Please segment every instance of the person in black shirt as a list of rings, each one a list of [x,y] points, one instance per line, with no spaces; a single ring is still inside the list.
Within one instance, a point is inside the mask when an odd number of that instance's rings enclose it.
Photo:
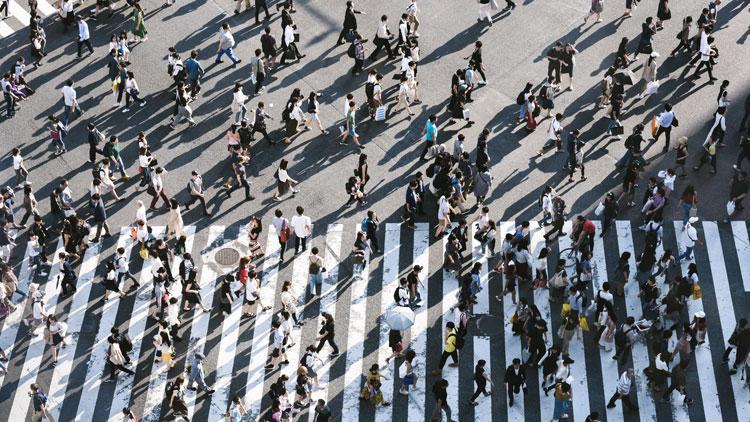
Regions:
[[[747,174],[744,170],[736,173],[731,182],[730,187],[730,201],[734,201],[735,209],[724,221],[726,224],[734,215],[743,210],[742,201],[747,195],[749,187],[750,187],[747,180]]]
[[[447,388],[449,384],[447,380],[443,379],[440,379],[433,384],[432,391],[436,401],[436,406],[433,412],[431,419],[433,421],[441,419],[443,410],[448,418],[448,422],[453,422],[451,415],[451,409],[447,402]]]
[[[333,357],[338,356],[339,350],[334,340],[335,328],[334,323],[334,319],[332,315],[324,312],[321,315],[324,319],[322,326],[319,332],[317,339],[319,343],[315,351],[319,353],[326,341],[332,347],[333,351],[330,356]]]
[[[561,79],[561,75],[562,53],[563,44],[559,41],[555,42],[555,46],[546,53],[546,57],[548,61],[548,69],[547,78],[550,79],[554,71],[555,80],[558,84]]]
[[[491,386],[493,385],[489,375],[484,368],[486,361],[481,358],[477,363],[475,367],[474,380],[477,385],[476,389],[472,396],[470,400],[470,404],[474,406],[479,404],[475,401],[481,392],[486,397],[492,394],[486,391],[486,386],[489,381]]]
[[[356,34],[357,26],[356,14],[365,14],[364,12],[354,9],[352,1],[347,1],[345,15],[343,24],[343,28],[337,40],[336,45],[340,45],[344,43],[343,41],[349,32],[352,31]]]

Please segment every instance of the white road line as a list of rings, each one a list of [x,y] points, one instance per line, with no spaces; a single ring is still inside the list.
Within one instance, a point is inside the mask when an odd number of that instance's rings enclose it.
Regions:
[[[210,248],[218,241],[224,241],[225,226],[212,225],[209,228],[206,247],[202,252],[202,266],[200,278],[200,283],[201,291],[200,295],[201,299],[208,309],[213,309],[214,294],[219,276],[211,265],[207,265],[206,263],[215,248]],[[205,343],[210,316],[210,312],[196,312],[192,321],[189,351],[187,355],[189,359],[193,357],[196,352],[204,352]],[[196,394],[187,389],[186,400],[188,407],[189,420],[193,416]],[[197,261],[195,265],[201,265]]]
[[[160,263],[158,258],[149,257],[144,262],[139,277],[140,287],[135,291],[136,295],[132,312],[128,321],[128,335],[133,345],[132,353],[133,363],[132,367],[135,371],[144,339],[149,311],[152,300],[153,282],[152,269]],[[122,409],[130,404],[130,398],[135,376],[122,375],[117,377],[114,394],[111,403],[109,420],[113,420],[122,414]],[[153,235],[157,238],[163,238],[166,231],[165,226],[151,226]],[[145,357],[146,360],[153,359],[150,355]],[[147,341],[151,341],[150,337]]]
[[[442,309],[442,323],[439,328],[441,332],[442,343],[441,344],[441,354],[444,349],[446,339],[445,332],[445,327],[447,322],[453,322],[458,329],[458,322],[453,314],[452,308],[457,302],[457,295],[459,291],[459,284],[457,278],[450,272],[443,270]],[[450,367],[449,364],[453,363],[452,358],[448,357],[441,374],[442,378],[448,381],[447,394],[447,403],[453,412],[459,412],[458,402],[459,388],[459,368]],[[443,236],[443,251],[442,256],[445,256],[445,252],[448,236]],[[460,351],[458,351],[460,361]]]
[[[743,282],[745,292],[750,292],[750,240],[748,237],[748,230],[745,221],[733,221],[731,224],[734,241],[739,263],[740,271]]]
[[[53,403],[60,403],[56,406],[51,406],[48,410],[53,420],[59,420],[59,416],[65,396],[67,386],[75,357],[77,339],[83,324],[85,313],[88,307],[93,281],[99,261],[101,244],[93,242],[85,252],[78,277],[77,288],[66,322],[68,326],[68,335],[73,336],[73,342],[68,348],[58,350],[58,363],[54,370],[47,393]]]
[[[398,369],[397,360],[393,359],[388,365],[384,360],[392,354],[388,343],[390,327],[385,323],[385,316],[390,309],[394,308],[393,294],[399,286],[399,256],[401,245],[400,240],[401,224],[395,223],[386,224],[383,254],[383,277],[381,293],[381,308],[379,324],[380,340],[377,358],[377,363],[381,365],[382,373],[392,379],[383,382],[381,388],[384,397],[388,400],[394,395],[393,379],[398,377]],[[376,422],[385,422],[393,419],[393,406],[381,407],[376,409],[375,418]]]
[[[515,310],[515,306],[510,295],[505,295],[502,300],[503,306],[503,323],[504,335],[505,367],[511,365],[514,358],[522,359],[523,353],[519,336],[513,336],[511,320]],[[522,393],[515,395],[513,406],[507,406],[507,420],[512,421],[524,421],[524,393]],[[514,233],[515,229],[515,225],[514,221],[504,221],[500,223],[499,238],[504,239],[507,233]],[[498,275],[502,281],[504,287],[505,278]],[[515,290],[518,291],[518,280],[516,280],[516,286]],[[520,295],[516,294],[517,300],[520,300]]]
[[[11,27],[4,22],[0,20],[0,37],[4,38],[9,36],[13,34],[15,32],[12,27]]]
[[[548,331],[545,344],[548,349],[552,344],[553,335],[552,323],[549,299],[549,292],[548,288],[538,288],[533,290],[534,298],[534,303],[540,313],[547,323]],[[529,263],[532,279],[536,277],[536,263],[540,252],[546,245],[543,237],[545,233],[544,227],[540,227],[537,221],[530,221],[530,246],[529,250],[532,256],[533,260]],[[541,397],[540,393],[540,416],[542,421],[551,420],[554,412],[554,402],[551,398]],[[534,372],[540,381],[538,386],[544,385],[544,380],[540,371],[534,370]],[[549,255],[547,259],[552,259]]]
[[[146,398],[143,411],[141,414],[144,421],[158,421],[160,417],[162,403],[165,399],[164,395],[169,369],[166,363],[158,363],[154,360],[149,376],[149,386],[146,394]],[[184,233],[186,237],[185,248],[186,252],[191,253],[193,245],[195,232],[195,226],[188,226],[184,228]],[[181,300],[182,292],[182,282],[176,282],[171,284],[170,289],[170,296],[175,297]],[[172,274],[178,274],[180,265],[182,261],[182,257],[175,254],[171,268]]]
[[[23,317],[27,302],[31,303],[26,296],[21,303],[17,304],[16,309],[4,318],[0,323],[0,327],[2,327],[2,331],[0,331],[0,345],[9,359],[13,356],[13,351],[16,345],[16,337]],[[30,267],[29,256],[30,249],[27,246],[18,277],[19,286],[18,290],[28,293],[28,289],[29,285],[32,280],[32,272]],[[3,372],[0,376],[0,386],[2,386],[5,377],[7,373]]]
[[[724,342],[716,347],[724,348],[735,327],[736,321],[734,306],[726,269],[723,250],[721,244],[718,228],[716,222],[703,222],[703,228],[705,239],[705,245],[708,253],[712,277]],[[737,416],[743,418],[750,414],[750,392],[745,386],[745,382],[741,380],[739,374],[730,377],[736,405]]]
[[[53,5],[49,3],[45,0],[37,0],[37,10],[40,14],[46,18],[48,17],[57,15],[57,9]],[[114,8],[114,1],[113,6]]]
[[[320,305],[321,311],[335,316],[336,312],[338,274],[341,257],[341,250],[343,230],[343,225],[339,224],[330,224],[327,229],[324,259],[324,267],[328,270],[324,273],[321,289]],[[327,392],[327,387],[330,377],[330,367],[332,363],[332,359],[322,359],[324,364],[316,371],[319,377],[319,382],[326,385],[322,389],[313,391],[312,395],[314,404],[320,398],[328,401]],[[315,416],[315,412],[308,412],[310,422],[314,420]]]
[[[233,300],[230,315],[226,316],[222,314],[221,336],[217,360],[215,368],[215,381],[212,387],[215,391],[213,395],[205,397],[205,400],[210,402],[208,420],[222,420],[223,415],[227,412],[230,393],[233,364],[237,352],[236,347],[240,332],[241,317],[244,298],[244,294]],[[248,226],[244,223],[240,228],[238,241],[243,244],[248,245]],[[188,356],[188,362],[192,362],[192,356]]]
[[[263,387],[266,374],[265,366],[272,346],[269,341],[269,337],[271,330],[272,312],[256,312],[256,316],[252,343],[251,354],[244,400],[251,418],[257,419],[260,414],[261,398],[264,394]],[[260,293],[262,302],[273,307],[276,299],[276,286],[279,268],[280,245],[273,225],[269,225],[268,236]]]
[[[573,378],[572,388],[573,394],[573,413],[579,418],[583,415],[588,415],[590,411],[588,391],[588,382],[584,349],[583,337],[578,340],[578,333],[582,333],[582,329],[578,328],[569,345],[569,356],[575,361],[571,367],[571,374]],[[569,236],[560,236],[558,240],[560,250],[571,247],[572,241]],[[566,221],[563,232],[570,233],[572,226],[572,222]],[[585,317],[586,310],[585,308],[582,313]]]
[[[429,242],[430,232],[428,223],[417,223],[414,232],[413,265],[419,265],[423,268],[420,274],[424,287],[420,292],[422,300],[422,306],[416,311],[415,322],[411,329],[412,348],[416,355],[414,372],[417,378],[416,389],[410,391],[408,406],[408,415],[407,420],[416,420],[425,413],[426,385],[426,341],[428,325],[428,278],[430,273],[429,268]]]
[[[484,369],[487,374],[491,374],[492,369],[491,364],[490,337],[486,336],[473,336],[473,344],[474,356],[473,363],[475,363],[482,359],[486,361]],[[489,416],[492,415],[492,404],[493,396],[495,393],[494,388],[487,383],[486,391],[492,393],[492,395],[488,397],[481,395],[476,399],[478,404],[474,407],[475,420],[480,420]],[[477,385],[474,383],[473,388]],[[474,390],[472,388],[472,395]]]
[[[351,303],[349,310],[346,356],[346,368],[344,376],[343,407],[346,411],[342,418],[342,422],[360,421],[360,404],[359,395],[364,372],[363,363],[363,351],[366,320],[367,288],[369,277],[369,251],[368,249],[361,271],[357,274],[353,268],[352,281],[350,285]],[[358,225],[355,232],[359,231]]]
[[[14,0],[9,0],[9,6],[8,4],[10,14],[16,18],[24,27],[29,26],[31,18],[29,12]]]
[[[81,390],[81,397],[77,411],[76,420],[94,420],[94,412],[105,369],[107,361],[106,355],[108,348],[107,339],[115,322],[118,308],[121,300],[118,295],[113,295],[104,305],[99,318],[99,327],[87,364],[86,378]],[[128,260],[132,252],[133,244],[129,227],[122,227],[120,233],[116,247],[125,249],[125,256]]]
[[[472,258],[472,265],[478,261],[483,265],[480,271],[480,282],[482,289],[477,296],[477,304],[474,305],[473,310],[473,314],[489,314],[489,298],[488,277],[488,261],[486,253],[490,252],[482,253],[481,246],[481,242],[474,238],[477,231],[477,225],[472,224],[471,238]]]
[[[42,360],[46,346],[42,333],[43,329],[41,326],[35,331],[39,332],[39,335],[31,337],[18,381],[16,392],[9,417],[8,421],[18,421],[25,420],[29,409],[31,399],[28,393],[31,384],[35,382],[40,368],[42,365]],[[51,315],[57,315],[56,308],[59,297],[60,286],[58,284],[56,279],[60,273],[60,269],[58,254],[65,250],[60,239],[52,261],[52,269],[50,272],[48,280],[44,286],[45,297],[44,295],[45,311]]]
[[[633,277],[636,273],[634,246],[630,222],[618,220],[616,224],[618,244],[620,254],[626,251],[630,252],[631,256],[629,263],[631,270],[631,279],[625,284],[625,298],[628,316],[634,317],[636,321],[642,318],[642,304],[638,294],[640,289],[637,280]],[[642,422],[655,420],[656,414],[654,398],[646,384],[646,379],[641,370],[649,365],[648,351],[643,339],[637,337],[632,349],[633,368],[635,372],[635,380],[639,409],[638,413]]]
[[[713,362],[710,349],[709,337],[706,335],[705,344],[696,347],[692,354],[695,358],[700,388],[699,387],[706,421],[718,421],[723,420],[714,372]],[[704,311],[702,299],[694,300],[691,296],[687,301],[688,311],[691,319],[696,312]],[[672,393],[670,400],[673,409],[684,409],[683,412],[688,412],[682,402],[681,395]],[[682,260],[680,263],[681,274],[686,275],[688,270],[689,261]],[[681,221],[674,221],[675,234],[679,234],[684,226]],[[689,393],[695,394],[695,388],[690,388]]]
[[[590,300],[592,303],[596,303],[596,295],[604,282],[608,280],[608,276],[605,252],[603,239],[597,235],[595,238],[593,256],[591,261],[592,269],[592,279],[593,295]],[[604,396],[606,400],[612,392],[607,389],[611,387],[609,383],[620,378],[619,377],[617,361],[611,358],[615,352],[614,343],[612,348],[609,352],[599,347],[600,362]],[[606,409],[606,417],[608,422],[619,422],[624,420],[622,405],[612,409]],[[602,233],[602,226],[600,221],[594,221],[596,228],[596,233]],[[594,325],[595,321],[591,321],[589,325],[594,331],[598,328]]]

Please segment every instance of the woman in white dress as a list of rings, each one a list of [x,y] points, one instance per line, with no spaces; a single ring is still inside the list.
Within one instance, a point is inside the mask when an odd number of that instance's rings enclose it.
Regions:
[[[607,352],[611,351],[614,343],[614,336],[616,328],[616,325],[609,313],[609,307],[605,306],[601,312],[599,318],[598,322],[600,326],[605,327],[599,339],[599,346],[603,348]]]
[[[169,202],[170,202],[170,207],[167,225],[167,239],[171,239],[173,237],[179,237],[183,235],[184,228],[184,224],[183,219],[181,213],[181,209],[178,202],[175,198],[171,198]]]

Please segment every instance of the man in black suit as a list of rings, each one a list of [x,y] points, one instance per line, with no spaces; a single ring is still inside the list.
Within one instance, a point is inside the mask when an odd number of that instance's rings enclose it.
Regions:
[[[504,380],[508,396],[508,406],[512,407],[514,402],[514,394],[518,394],[522,388],[525,395],[527,392],[525,371],[521,366],[521,360],[518,358],[514,358],[511,365],[506,370]]]

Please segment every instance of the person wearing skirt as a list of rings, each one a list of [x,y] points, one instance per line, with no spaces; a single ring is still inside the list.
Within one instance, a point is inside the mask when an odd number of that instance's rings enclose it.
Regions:
[[[597,18],[596,22],[598,23],[602,22],[601,13],[603,12],[604,4],[604,0],[591,0],[591,7],[588,15],[583,19],[585,24],[592,15],[596,14]]]
[[[669,7],[669,0],[659,0],[657,12],[656,29],[661,31],[663,28],[663,22],[671,19],[671,11]]]
[[[126,294],[121,290],[117,281],[117,274],[115,264],[112,262],[106,262],[106,271],[107,271],[103,284],[105,288],[104,297],[105,303],[109,298],[110,292],[117,292],[120,296],[124,296]]]
[[[530,95],[526,103],[527,110],[525,118],[526,118],[526,124],[525,128],[529,133],[535,130],[537,126],[536,116],[540,113],[540,108],[537,112],[539,106],[537,104],[534,95]]]

